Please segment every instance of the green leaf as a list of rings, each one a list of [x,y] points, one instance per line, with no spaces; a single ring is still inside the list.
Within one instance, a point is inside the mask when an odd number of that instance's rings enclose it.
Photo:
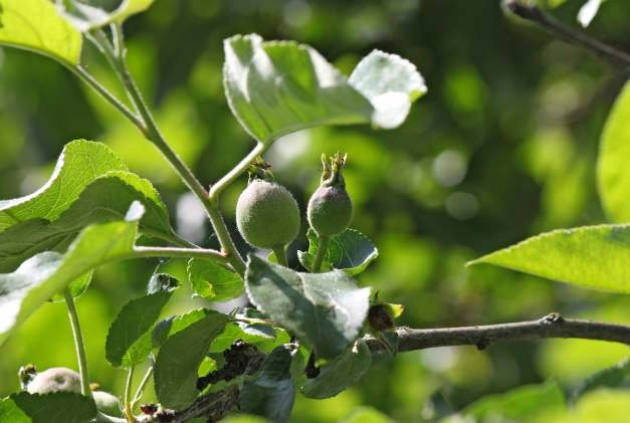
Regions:
[[[472,261],[469,265],[485,263],[503,267],[546,278],[591,288],[623,293],[630,293],[630,269],[626,264],[630,258],[630,225],[597,225],[565,230],[552,231],[526,240],[516,245],[493,253]]]
[[[264,144],[269,144],[283,135],[316,125],[369,123],[373,110],[370,102],[349,85],[344,76],[311,47],[290,41],[278,41],[264,42],[259,35],[251,34],[244,36],[236,36],[225,40],[224,87],[230,108],[241,124],[255,139]]]
[[[0,201],[0,232],[20,222],[37,218],[53,221],[74,203],[85,188],[100,176],[114,170],[127,171],[126,167],[119,157],[108,147],[101,143],[82,140],[78,140],[67,143],[58,159],[52,175],[44,186],[32,194],[15,199]],[[15,3],[27,4],[33,2],[32,0],[16,0]],[[52,7],[48,1],[43,0],[45,8]],[[0,0],[0,4],[6,0]]]
[[[157,397],[163,406],[176,409],[184,407],[193,401],[199,393],[196,388],[199,366],[206,355],[210,345],[214,339],[223,329],[227,321],[227,316],[217,313],[213,313],[193,323],[182,330],[169,337],[160,349],[156,360],[154,378]]]
[[[295,391],[290,372],[292,357],[291,351],[284,345],[273,350],[264,361],[259,372],[253,380],[246,380],[243,385],[240,396],[240,411],[267,418],[276,423],[282,423],[288,421],[292,408],[295,396]]]
[[[134,366],[145,361],[150,353],[152,346],[151,330],[158,319],[162,310],[172,295],[172,291],[160,291],[130,301],[123,307],[110,327],[106,342],[106,357],[111,364],[116,367],[125,366]]]
[[[81,55],[82,39],[80,32],[58,15],[54,5],[49,0],[0,0],[0,45],[4,45],[32,51],[49,57],[73,67],[79,64]]]
[[[90,224],[121,220],[130,206],[135,201],[140,201],[145,206],[146,212],[141,220],[140,226],[141,232],[151,236],[170,239],[175,236],[170,226],[168,213],[158,194],[149,182],[132,173],[115,171],[100,177],[86,187],[78,199],[53,222],[40,219],[32,219],[13,226],[0,233],[0,271],[12,271],[23,261],[37,253],[44,251],[64,251],[80,231]]]
[[[356,275],[364,271],[370,263],[378,257],[378,249],[367,237],[357,230],[347,228],[344,232],[330,239],[322,269],[325,270],[337,269],[345,271],[348,275]],[[309,248],[308,252],[298,252],[298,257],[301,263],[310,272],[319,244],[317,235],[312,229],[308,229],[307,235],[309,242]]]
[[[31,423],[32,421],[15,403],[12,398],[4,398],[0,400],[0,422],[23,423]]]
[[[409,113],[412,103],[426,93],[427,89],[424,80],[412,63],[396,55],[383,52],[379,50],[374,50],[359,63],[351,75],[348,81],[354,88],[370,100],[374,110],[371,120],[375,126],[387,129],[398,127],[403,123]]]
[[[589,392],[602,387],[617,388],[630,386],[630,359],[625,359],[614,366],[603,370],[589,377],[580,383],[573,391],[571,396],[573,401],[577,400],[581,396]]]
[[[125,21],[129,17],[135,14],[143,12],[153,4],[154,0],[118,0],[113,8],[112,1],[104,0],[92,0],[88,5],[84,1],[76,0],[57,0],[57,4],[61,14],[73,25],[81,32],[85,32],[108,25],[114,22],[119,24]]]
[[[65,255],[54,252],[44,252],[34,256],[25,262],[14,272],[0,275],[0,314],[3,318],[0,322],[0,346],[7,339],[10,330],[24,321],[36,310],[73,281],[101,264],[130,256],[137,233],[137,228],[143,209],[139,203],[134,203],[128,212],[127,221],[108,223],[90,226],[84,229],[72,244]]]
[[[203,319],[209,315],[219,313],[214,311],[202,308],[200,309],[193,310],[178,316],[173,316],[158,322],[154,329],[152,334],[153,346],[157,348],[161,347],[168,338],[178,332],[186,328],[196,322]]]
[[[196,295],[208,300],[215,301],[224,301],[239,297],[244,293],[244,284],[242,279],[237,273],[222,266],[216,263],[205,260],[191,259],[188,264],[188,275]]]
[[[461,413],[466,416],[470,416],[480,421],[491,418],[495,421],[522,421],[535,415],[553,409],[565,409],[565,399],[563,389],[555,382],[548,382],[540,385],[523,386],[502,394],[488,396],[483,398],[464,409]]]
[[[613,221],[619,223],[630,222],[630,205],[628,198],[630,191],[630,168],[627,163],[630,156],[630,108],[630,80],[625,86],[618,98],[607,120],[601,139],[597,170],[599,195],[604,208],[609,218]]]
[[[89,421],[96,416],[97,412],[96,406],[93,399],[73,392],[56,392],[44,395],[32,394],[25,392],[21,392],[10,397],[15,403],[24,413],[30,417],[33,423],[84,423]]]
[[[370,350],[366,343],[362,341],[357,341],[352,349],[339,356],[322,367],[320,373],[316,378],[308,380],[302,387],[302,392],[306,397],[320,399],[332,397],[343,391],[349,387],[357,383],[368,370],[372,361],[372,355]]]
[[[314,347],[319,357],[326,358],[333,358],[340,354],[353,343],[359,334],[365,320],[369,306],[370,288],[358,288],[353,280],[342,271],[315,274],[299,273],[282,266],[269,263],[258,257],[250,254],[247,266],[246,277],[247,291],[252,302],[257,308],[308,345]]]

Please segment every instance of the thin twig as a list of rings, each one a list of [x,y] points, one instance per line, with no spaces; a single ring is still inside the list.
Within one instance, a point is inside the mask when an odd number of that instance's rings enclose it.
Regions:
[[[129,423],[134,423],[136,420],[133,414],[131,399],[131,392],[132,386],[135,366],[129,367],[125,386],[124,397],[124,414],[126,418]]]
[[[64,297],[66,304],[71,325],[76,351],[81,382],[81,393],[85,396],[92,396],[89,384],[89,377],[86,352],[78,315],[73,296],[69,288],[64,289]]]
[[[494,343],[501,342],[532,340],[552,338],[573,338],[595,340],[620,343],[630,345],[630,326],[575,319],[565,319],[554,312],[538,320],[490,325],[448,328],[424,329],[397,328],[396,332],[399,338],[398,351],[402,352],[420,350],[439,347],[473,345],[479,349],[483,349]],[[384,347],[381,341],[370,337],[367,341],[373,352],[383,351]]]
[[[566,41],[584,48],[626,67],[630,67],[630,54],[626,53],[611,46],[585,33],[570,27],[562,23],[533,4],[526,4],[521,0],[505,0],[505,6],[509,11],[523,19],[537,24]]]

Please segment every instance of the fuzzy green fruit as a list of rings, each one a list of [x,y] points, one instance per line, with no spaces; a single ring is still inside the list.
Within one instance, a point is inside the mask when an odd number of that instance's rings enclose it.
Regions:
[[[308,204],[307,213],[307,217],[310,225],[319,235],[330,236],[338,235],[348,227],[352,219],[353,213],[353,208],[351,200],[344,187],[333,186],[320,186],[311,197]]]
[[[342,173],[342,169],[346,161],[346,156],[336,154],[327,161],[325,155],[322,156],[323,172],[320,186],[311,197],[308,204],[307,213],[307,217],[310,227],[320,236],[334,236],[343,232],[349,225],[352,219],[353,213],[353,207],[352,202],[345,188],[345,182]]]
[[[111,394],[107,392],[101,391],[95,391],[91,393],[96,404],[97,409],[101,412],[108,415],[118,417],[122,417],[123,415],[118,398]]]
[[[27,385],[27,391],[32,394],[44,394],[61,391],[81,393],[81,382],[80,375],[76,372],[67,368],[59,367],[57,368],[50,368],[37,374]]]
[[[273,249],[288,244],[296,238],[300,227],[300,212],[297,202],[289,191],[277,183],[254,179],[239,197],[236,208],[236,219],[238,230],[246,241],[252,246],[263,249]]]

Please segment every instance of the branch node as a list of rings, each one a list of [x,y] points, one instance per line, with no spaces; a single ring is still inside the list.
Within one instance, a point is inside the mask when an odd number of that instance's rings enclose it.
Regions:
[[[559,324],[563,323],[564,319],[560,314],[556,312],[553,312],[549,314],[540,319],[540,323],[544,325]]]

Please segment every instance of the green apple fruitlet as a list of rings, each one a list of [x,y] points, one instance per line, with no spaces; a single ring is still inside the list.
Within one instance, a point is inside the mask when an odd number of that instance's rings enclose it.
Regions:
[[[288,244],[296,238],[300,227],[300,214],[298,204],[290,192],[285,188],[277,183],[259,179],[253,179],[239,197],[236,208],[236,219],[238,230],[246,241],[252,246],[263,249],[273,249]]]
[[[352,220],[353,210],[352,202],[345,188],[345,181],[341,172],[346,160],[346,156],[336,155],[330,158],[330,163],[327,162],[325,155],[322,155],[323,172],[320,187],[314,192],[309,201],[307,211],[307,215],[308,221],[312,229],[320,236],[334,236],[339,234],[347,228]]]
[[[81,382],[80,375],[71,369],[60,367],[50,368],[37,374],[27,385],[27,391],[32,394],[44,394],[61,391],[81,393]]]
[[[93,391],[92,394],[98,410],[103,413],[112,416],[119,417],[123,416],[119,401],[117,397],[107,392],[103,391]]]

